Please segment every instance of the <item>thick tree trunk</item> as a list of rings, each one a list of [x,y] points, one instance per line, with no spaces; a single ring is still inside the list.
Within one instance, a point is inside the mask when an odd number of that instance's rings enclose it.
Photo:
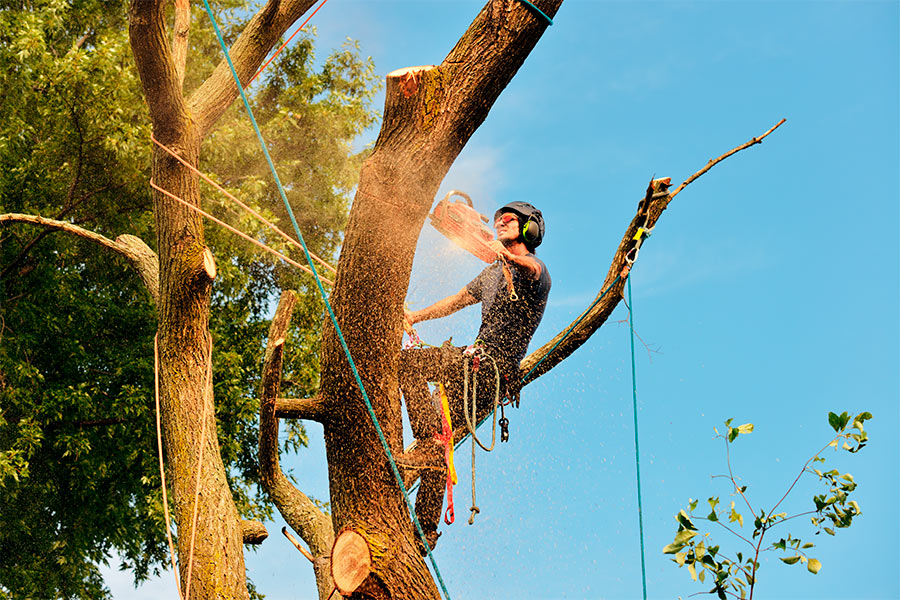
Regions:
[[[154,198],[160,262],[159,338],[161,407],[168,475],[173,486],[175,506],[174,517],[178,525],[178,550],[182,590],[190,588],[191,598],[247,598],[243,556],[241,520],[233,503],[218,445],[211,381],[211,338],[208,328],[210,289],[215,272],[210,251],[205,247],[202,226],[195,213],[158,193]],[[154,157],[153,174],[158,186],[189,202],[199,203],[197,179],[169,156],[157,150]],[[164,142],[196,165],[200,142],[187,125],[175,139]]]
[[[202,224],[197,213],[157,192],[154,196],[159,262],[159,371],[161,411],[167,472],[174,496],[174,518],[178,526],[178,557],[182,591],[196,599],[249,597],[245,580],[242,525],[228,486],[218,444],[211,381],[211,338],[208,328],[210,290],[216,272],[211,253],[205,245]],[[135,1],[130,10],[130,33],[134,54],[150,109],[155,137],[193,164],[198,164],[200,137],[188,114],[166,37],[163,2]],[[157,186],[190,203],[199,204],[198,178],[174,159],[155,147],[151,175]]]
[[[332,298],[334,310],[377,416],[395,456],[402,451],[401,409],[398,380],[402,309],[407,290],[416,242],[443,177],[468,139],[486,117],[491,106],[548,26],[518,1],[491,0],[440,66],[404,68],[388,75],[383,126],[373,153],[364,165],[347,229]],[[438,591],[419,554],[409,514],[333,328],[325,324],[321,397],[328,407],[325,433],[335,531],[353,530],[368,540],[372,554],[372,574],[366,589],[377,589],[390,598],[437,598]],[[538,2],[546,14],[555,14],[561,0]],[[379,595],[360,589],[361,597]],[[392,543],[382,552],[384,538]]]

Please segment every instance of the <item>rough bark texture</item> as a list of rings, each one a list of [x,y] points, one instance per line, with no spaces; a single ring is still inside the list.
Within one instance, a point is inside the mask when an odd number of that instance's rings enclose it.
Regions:
[[[167,467],[173,486],[182,590],[190,589],[192,598],[247,598],[243,552],[243,528],[226,481],[218,445],[211,387],[207,385],[211,352],[208,324],[211,280],[216,270],[204,242],[203,228],[198,214],[156,192],[154,202],[159,253],[159,326],[161,407]],[[187,103],[182,93],[183,17],[176,35],[177,59],[170,48],[163,0],[133,0],[129,12],[129,30],[132,48],[148,106],[155,138],[193,165],[198,164],[200,141],[238,94],[224,61]],[[294,2],[270,2],[252,20],[231,51],[240,74],[253,73],[274,42],[313,2],[303,0]],[[178,161],[154,147],[152,177],[159,187],[193,204],[199,203],[198,179]],[[195,536],[192,523],[197,487],[200,491]],[[207,433],[199,440],[199,430]]]
[[[485,119],[491,106],[540,38],[547,26],[521,3],[511,0],[494,0],[488,3],[441,65],[397,71],[388,76],[383,125],[373,153],[364,165],[345,237],[332,298],[338,320],[393,453],[403,449],[397,373],[403,301],[406,296],[415,245],[442,178],[470,136]],[[390,554],[373,556],[373,567],[391,598],[435,598],[439,594],[418,552],[410,518],[333,328],[326,324],[323,347],[322,385],[319,396],[328,407],[325,435],[335,530],[349,528],[393,540]],[[562,0],[546,0],[537,3],[546,14],[554,15]]]
[[[321,600],[326,600],[333,589],[333,584],[327,566],[334,535],[330,520],[307,496],[291,484],[280,468],[278,453],[278,421],[276,417],[276,399],[280,388],[285,339],[296,298],[294,292],[286,291],[282,295],[275,315],[271,324],[261,385],[259,458],[261,482],[288,525],[306,541],[312,554],[319,596]]]

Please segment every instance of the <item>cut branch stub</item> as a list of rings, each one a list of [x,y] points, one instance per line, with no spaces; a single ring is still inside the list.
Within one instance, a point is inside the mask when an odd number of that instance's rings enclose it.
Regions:
[[[372,555],[365,537],[353,529],[348,529],[341,532],[336,539],[331,554],[331,573],[338,592],[343,596],[347,596],[356,591],[371,574],[372,564]]]

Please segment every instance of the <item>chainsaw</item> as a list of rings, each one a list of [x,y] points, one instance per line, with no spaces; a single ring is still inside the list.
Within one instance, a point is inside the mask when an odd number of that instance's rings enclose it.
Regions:
[[[438,231],[460,247],[466,250],[486,263],[493,263],[497,258],[497,253],[488,247],[487,243],[494,240],[494,235],[488,225],[489,219],[475,210],[471,199],[466,193],[452,189],[437,204],[430,215],[431,224]],[[450,200],[453,196],[458,196],[462,199]]]

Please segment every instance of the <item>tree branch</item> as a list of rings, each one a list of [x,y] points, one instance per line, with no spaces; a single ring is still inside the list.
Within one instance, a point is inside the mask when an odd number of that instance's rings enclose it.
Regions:
[[[261,483],[285,520],[306,542],[315,557],[329,556],[334,539],[334,533],[330,519],[304,494],[291,484],[280,468],[278,449],[278,421],[276,417],[276,400],[280,387],[285,338],[293,309],[297,300],[294,291],[283,291],[270,328],[261,385],[259,454]],[[324,564],[313,563],[320,594],[331,592],[330,574]]]
[[[257,69],[280,37],[314,4],[316,0],[270,0],[254,16],[229,50],[229,54],[239,78],[243,85],[249,84]],[[226,60],[222,59],[210,76],[191,96],[188,103],[197,123],[201,138],[209,131],[218,119],[238,96],[238,90]]]
[[[287,418],[309,420],[323,422],[326,417],[326,405],[319,397],[314,398],[294,399],[280,398],[276,400],[275,409],[275,416],[278,418]]]
[[[540,363],[539,367],[530,375],[526,385],[550,370],[571,354],[586,341],[607,319],[621,300],[626,274],[616,284],[603,299],[591,309],[586,314],[579,324],[578,319],[548,342],[526,357],[520,368],[520,377],[524,377],[530,370]],[[658,190],[651,186],[628,227],[616,251],[598,297],[608,288],[626,265],[625,258],[635,246],[633,238],[639,228],[652,229],[674,196],[716,164],[728,157],[761,141],[785,121],[783,118],[779,123],[760,136],[756,137],[745,143],[708,162],[704,168],[692,175],[671,193],[666,192],[666,186],[658,186]],[[572,331],[561,341],[568,330]],[[550,353],[556,343],[561,343]]]
[[[176,72],[176,79],[179,87],[182,87],[184,82],[190,25],[190,20],[191,14],[189,0],[175,0],[175,17],[172,47],[173,61]]]
[[[268,537],[268,533],[265,527],[261,522],[252,520],[241,520],[241,524],[243,535],[243,540],[244,544],[255,545],[259,545]]]
[[[54,230],[63,231],[91,241],[116,252],[128,259],[132,266],[141,278],[155,303],[159,300],[159,270],[157,256],[140,238],[127,234],[120,235],[115,240],[111,240],[101,235],[67,222],[31,215],[10,213],[0,215],[0,224],[16,222],[23,222],[41,226]]]
[[[129,10],[129,35],[136,66],[139,74],[149,110],[154,133],[165,143],[170,144],[190,122],[175,61],[167,38],[165,16],[166,0],[132,0]]]

